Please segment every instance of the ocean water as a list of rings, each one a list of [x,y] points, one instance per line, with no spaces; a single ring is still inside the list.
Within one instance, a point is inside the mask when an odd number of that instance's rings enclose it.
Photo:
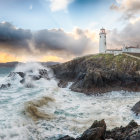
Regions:
[[[107,129],[111,129],[118,126],[124,126],[128,124],[132,120],[134,120],[140,124],[140,118],[135,116],[131,110],[133,105],[140,100],[140,93],[126,92],[122,91],[118,92],[113,92],[107,93],[101,96],[87,96],[81,93],[72,92],[69,88],[71,82],[67,88],[59,88],[57,85],[57,80],[54,76],[51,70],[40,65],[36,63],[29,63],[25,65],[19,65],[15,68],[0,68],[0,85],[3,84],[10,83],[12,87],[5,89],[1,89],[0,92],[0,140],[56,140],[60,137],[65,135],[69,135],[75,137],[79,136],[85,130],[96,120],[106,119],[105,120],[107,124]],[[35,121],[26,112],[25,105],[28,101],[33,101],[41,99],[44,95],[55,100],[45,105],[38,107],[40,111],[52,116],[49,120],[45,120],[40,119]],[[46,69],[49,74],[50,80],[42,79],[35,81],[27,78],[27,83],[33,84],[33,88],[26,88],[25,85],[20,83],[21,78],[18,74],[13,76],[9,77],[8,76],[10,72],[20,72],[29,73],[34,75],[38,75],[38,69]],[[29,72],[32,71],[32,73]]]

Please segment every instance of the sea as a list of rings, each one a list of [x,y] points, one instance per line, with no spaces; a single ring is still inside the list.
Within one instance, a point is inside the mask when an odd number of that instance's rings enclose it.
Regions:
[[[135,120],[140,125],[140,117],[135,115],[131,110],[132,106],[137,102],[140,101],[140,92],[135,93],[133,92],[118,91],[114,91],[100,95],[92,95],[88,96],[85,94],[71,91],[69,87],[73,83],[69,83],[66,88],[61,88],[57,85],[59,80],[55,78],[52,70],[37,63],[29,63],[25,64],[20,64],[15,67],[0,67],[0,85],[9,83],[12,85],[9,87],[0,89],[0,140],[56,140],[61,137],[68,135],[76,138],[82,134],[88,127],[90,127],[95,120],[100,120],[104,119],[107,125],[108,130],[116,127],[125,126],[132,120]],[[37,118],[35,120],[32,113],[32,116],[25,106],[29,103],[36,101],[38,101],[45,97],[52,99],[50,102],[41,106],[37,105],[37,111],[48,115],[50,118]],[[27,75],[38,75],[38,69],[44,69],[48,71],[49,79],[42,78],[38,80],[32,80],[26,75],[26,84],[30,84],[33,86],[29,87],[19,81],[23,80],[20,75],[16,74],[9,76],[10,73],[17,72],[23,72]]]

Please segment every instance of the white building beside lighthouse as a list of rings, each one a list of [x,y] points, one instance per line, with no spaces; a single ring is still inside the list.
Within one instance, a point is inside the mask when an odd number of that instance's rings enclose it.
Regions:
[[[107,49],[106,36],[106,32],[104,28],[102,28],[101,30],[100,28],[99,39],[99,53],[107,53],[116,55],[124,53],[140,53],[140,48],[138,44],[136,47],[132,46],[128,46],[130,47],[126,46],[122,47],[122,49]]]
[[[102,28],[101,30],[100,28],[99,38],[100,36],[99,41],[99,53],[105,53],[107,48],[106,47],[106,33],[104,28]]]

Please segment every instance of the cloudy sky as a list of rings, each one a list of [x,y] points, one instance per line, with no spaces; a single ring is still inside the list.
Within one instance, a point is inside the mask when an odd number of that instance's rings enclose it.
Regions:
[[[107,35],[107,48],[121,48],[124,44],[133,46],[140,45],[140,0],[0,0],[0,62],[21,61],[55,61],[64,62],[68,60],[72,59],[76,57],[94,53],[98,53],[98,43],[99,39],[98,36],[100,28],[103,27],[106,29]]]

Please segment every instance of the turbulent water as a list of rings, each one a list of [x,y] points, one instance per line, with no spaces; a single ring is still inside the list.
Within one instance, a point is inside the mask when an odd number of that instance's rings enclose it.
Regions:
[[[25,65],[20,65],[15,68],[0,68],[0,85],[2,84],[11,83],[11,87],[4,89],[0,89],[0,139],[9,140],[45,140],[54,140],[65,135],[69,135],[74,137],[78,136],[92,124],[94,120],[98,120],[105,119],[107,125],[107,129],[111,129],[117,126],[125,125],[133,119],[139,123],[140,123],[140,118],[135,116],[131,111],[131,107],[138,101],[140,100],[140,93],[133,93],[121,91],[122,92],[115,92],[107,93],[102,96],[87,96],[81,93],[72,92],[69,88],[70,84],[67,88],[62,89],[57,86],[57,80],[53,76],[52,71],[45,67],[49,73],[50,81],[42,78],[36,81],[26,80],[33,85],[33,88],[26,88],[25,85],[20,83],[21,78],[18,74],[12,77],[8,77],[10,71],[21,72],[27,73],[32,70],[32,74],[36,75],[39,68],[45,69],[44,67],[34,63],[34,64],[29,63]],[[27,112],[24,105],[30,101],[40,100],[41,98],[46,96],[53,100],[46,105],[38,106],[39,110],[44,113],[52,116],[49,120],[45,119],[33,120]]]

